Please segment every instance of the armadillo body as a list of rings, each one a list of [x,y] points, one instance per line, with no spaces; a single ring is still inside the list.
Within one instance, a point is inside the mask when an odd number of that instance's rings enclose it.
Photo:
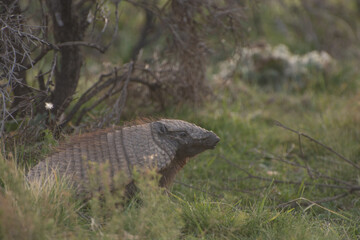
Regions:
[[[193,156],[207,149],[214,148],[219,139],[213,132],[208,131],[193,124],[180,120],[163,119],[158,121],[131,126],[115,130],[101,131],[93,133],[85,134],[74,139],[31,169],[28,174],[29,181],[40,179],[45,175],[55,175],[68,177],[76,188],[77,192],[82,194],[89,191],[88,186],[90,181],[94,176],[88,173],[94,164],[99,165],[103,164],[107,166],[108,175],[111,177],[119,173],[124,174],[131,180],[133,168],[140,169],[145,169],[154,168],[163,175],[160,181],[160,185],[166,187],[172,182],[176,174],[186,163],[188,158]]]

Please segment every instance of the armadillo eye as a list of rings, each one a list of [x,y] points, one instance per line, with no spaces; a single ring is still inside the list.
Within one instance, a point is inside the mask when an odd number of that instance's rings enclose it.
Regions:
[[[179,136],[180,134],[180,137],[186,137],[187,135],[187,133],[185,132],[180,132]]]

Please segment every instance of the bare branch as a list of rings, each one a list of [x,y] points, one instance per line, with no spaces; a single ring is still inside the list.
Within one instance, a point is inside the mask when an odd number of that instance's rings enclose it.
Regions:
[[[82,41],[73,41],[69,42],[65,42],[57,44],[56,47],[59,48],[66,46],[84,46],[97,49],[99,52],[104,53],[106,52],[107,48],[99,45],[95,43],[93,43]]]
[[[105,100],[109,98],[111,96],[118,93],[122,90],[122,87],[121,87],[117,89],[113,88],[110,88],[106,94],[105,94],[100,98],[93,103],[90,107],[84,108],[81,111],[78,118],[77,119],[75,123],[75,125],[79,125],[81,121],[85,114],[93,109]]]
[[[143,24],[142,29],[140,35],[140,36],[137,42],[132,50],[131,57],[131,59],[136,60],[137,57],[140,51],[148,42],[147,38],[150,31],[154,26],[153,25],[154,20],[154,16],[152,12],[146,9],[145,8],[145,12],[146,16],[144,26]]]
[[[125,65],[120,68],[116,68],[112,71],[106,74],[102,74],[97,82],[92,85],[86,92],[82,94],[78,101],[70,111],[66,118],[59,126],[64,127],[74,116],[80,109],[83,105],[95,96],[100,92],[109,86],[114,85],[110,90],[108,90],[106,94],[97,100],[89,107],[82,109],[75,123],[77,125],[79,124],[84,115],[106,99],[115,94],[122,91],[120,96],[115,104],[114,108],[117,112],[117,117],[121,115],[122,108],[125,103],[126,95],[127,93],[124,87],[126,88],[130,81],[131,82],[143,84],[151,89],[156,89],[160,87],[159,83],[146,81],[138,77],[132,77],[132,73],[135,69],[142,70],[144,69],[136,66],[132,61],[131,63]],[[115,86],[119,84],[122,80],[125,80],[123,85],[119,88]],[[114,117],[110,114],[107,118],[108,120]],[[120,76],[118,76],[118,72],[122,72]],[[157,76],[149,74],[153,77]],[[128,69],[124,72],[126,67]],[[106,123],[103,121],[102,125]],[[105,79],[109,77],[109,79]]]
[[[129,64],[129,68],[128,70],[126,79],[120,96],[117,101],[115,105],[116,115],[116,122],[119,122],[120,120],[121,114],[125,105],[125,104],[127,97],[127,87],[132,75],[133,71],[134,62],[132,60]]]
[[[53,74],[54,76],[55,69],[57,62],[57,54],[59,53],[55,52],[52,63],[52,65],[48,79],[46,85],[45,84],[46,92],[48,93],[50,89],[50,85],[53,85],[52,80]]]
[[[23,71],[25,71],[35,66],[51,49],[52,51],[52,48],[49,48],[47,47],[43,49],[42,50],[37,57],[36,56],[33,60],[29,61],[29,63],[23,66]]]
[[[291,161],[279,156],[275,156],[271,154],[264,151],[261,151],[256,149],[256,151],[264,155],[268,158],[285,163],[292,166],[302,168],[308,170],[308,175],[310,171],[311,176],[314,176],[311,178],[309,174],[310,179],[321,178],[331,180],[335,182],[341,183],[345,185],[352,186],[354,186],[354,183],[353,183],[336,178],[331,177],[325,174],[311,168],[309,167],[311,166],[305,166],[295,162]]]
[[[302,197],[277,205],[276,209],[277,208],[283,208],[300,206],[307,207],[305,210],[306,210],[310,207],[322,203],[334,201],[345,197],[349,195],[349,192],[345,192],[331,197],[328,197],[313,201],[306,199]]]
[[[314,183],[302,181],[291,181],[277,180],[277,179],[258,176],[252,174],[248,171],[246,169],[242,168],[237,164],[223,157],[223,158],[226,162],[232,166],[233,166],[245,173],[246,173],[248,178],[256,179],[260,180],[265,181],[282,184],[300,185],[304,184],[306,186],[313,186],[329,188],[346,189],[352,192],[354,191],[358,191],[360,188],[360,186],[354,185],[342,185]]]
[[[117,0],[119,1],[115,1],[115,27],[111,41],[104,47],[105,52],[111,45],[112,45],[118,33],[119,21],[119,17],[120,17],[119,15],[118,6],[121,1],[122,0]]]
[[[113,117],[115,111],[116,116],[115,120],[116,122],[120,121],[121,114],[125,105],[125,104],[127,97],[127,87],[134,69],[134,63],[132,60],[128,65],[128,69],[126,73],[126,77],[122,90],[120,95],[116,101],[113,107],[114,111],[113,111],[108,115],[104,118],[101,124],[101,127],[111,120]],[[125,73],[123,74],[124,76],[125,74]]]
[[[334,150],[330,147],[322,143],[306,134],[300,132],[290,128],[277,121],[274,121],[274,124],[277,126],[292,132],[304,137],[317,144],[321,146],[334,154],[338,157],[354,167],[360,170],[360,166],[358,165],[354,162],[348,159],[339,153]]]
[[[298,135],[299,146],[300,150],[300,155],[302,159],[305,163],[306,169],[310,178],[312,179],[315,177],[312,174],[312,172],[308,162],[306,158],[305,157],[302,146],[301,135]]]
[[[107,80],[104,83],[103,80],[104,78],[112,75],[113,73],[112,71],[111,73],[105,74],[100,76],[99,80],[92,86],[80,97],[78,101],[75,105],[70,111],[65,120],[61,123],[59,125],[60,128],[64,127],[73,117],[78,111],[84,103],[88,102],[91,98],[98,94],[99,92],[107,87],[113,83],[117,81],[121,81],[123,77],[124,76],[121,76],[117,78],[111,78]]]

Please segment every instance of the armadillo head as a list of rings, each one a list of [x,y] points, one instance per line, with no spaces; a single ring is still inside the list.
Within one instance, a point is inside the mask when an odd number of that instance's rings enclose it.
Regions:
[[[196,125],[182,120],[163,119],[152,123],[153,127],[156,131],[158,135],[162,140],[171,144],[175,147],[177,156],[182,158],[187,157],[191,157],[204,151],[208,149],[213,149],[220,140],[220,139],[216,134],[212,132],[202,128]]]

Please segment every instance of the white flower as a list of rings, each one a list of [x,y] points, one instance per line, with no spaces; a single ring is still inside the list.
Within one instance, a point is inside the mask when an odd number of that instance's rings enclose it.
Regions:
[[[265,172],[270,176],[274,176],[280,174],[276,171],[267,170],[269,171]]]
[[[53,104],[50,102],[45,102],[45,109],[47,110],[49,110],[53,109]]]

